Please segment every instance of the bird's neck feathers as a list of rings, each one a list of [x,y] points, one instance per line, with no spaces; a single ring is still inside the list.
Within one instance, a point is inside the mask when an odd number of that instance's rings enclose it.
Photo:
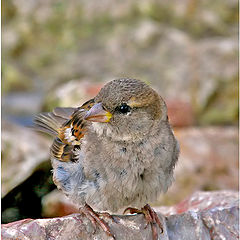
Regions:
[[[133,139],[132,135],[128,134],[127,132],[121,133],[117,132],[113,127],[109,126],[109,124],[105,124],[96,122],[93,122],[92,125],[92,130],[96,133],[98,137],[103,138],[109,138],[110,141],[132,141]]]
[[[136,132],[136,134],[131,134],[126,131],[122,132],[117,131],[111,126],[110,126],[106,123],[101,123],[93,122],[91,126],[91,131],[95,132],[98,138],[108,140],[108,141],[123,142],[133,143],[140,142],[144,139],[145,139],[158,133],[162,126],[167,120],[163,119],[165,120],[158,121],[154,121],[151,127],[148,131],[143,132],[143,131]]]

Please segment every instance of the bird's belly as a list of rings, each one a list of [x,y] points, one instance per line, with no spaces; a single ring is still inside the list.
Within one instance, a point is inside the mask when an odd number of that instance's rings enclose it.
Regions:
[[[84,194],[86,203],[87,203],[95,209],[101,211],[108,211],[115,212],[125,207],[143,207],[145,204],[156,200],[161,192],[165,192],[172,182],[172,172],[167,171],[163,166],[172,157],[162,154],[155,154],[154,147],[150,144],[144,143],[141,147],[134,145],[127,145],[123,144],[117,147],[113,144],[108,142],[108,144],[104,144],[104,152],[101,147],[99,150],[97,145],[91,148],[83,163],[84,167],[84,174],[86,179],[85,183],[80,186],[81,190]]]
[[[149,172],[147,171],[140,174],[135,171],[130,172],[125,169],[117,169],[116,171],[111,173],[107,180],[105,179],[100,179],[97,184],[97,189],[93,192],[87,192],[87,198],[86,202],[92,206],[96,209],[100,211],[105,211],[118,212],[118,210],[129,206],[138,208],[143,206],[147,203],[155,201],[163,189],[166,183],[166,179],[164,173],[160,170],[153,172]]]

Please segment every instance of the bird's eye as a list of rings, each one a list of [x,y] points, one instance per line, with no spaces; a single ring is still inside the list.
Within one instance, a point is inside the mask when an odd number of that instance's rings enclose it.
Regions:
[[[130,113],[131,107],[129,106],[125,103],[121,104],[123,105],[117,107],[116,110],[124,114],[128,113],[129,111]]]

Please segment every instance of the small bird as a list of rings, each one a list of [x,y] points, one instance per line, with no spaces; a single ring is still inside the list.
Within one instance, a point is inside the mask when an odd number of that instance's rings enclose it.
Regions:
[[[93,99],[91,99],[78,108],[55,108],[52,112],[39,114],[35,117],[34,124],[35,129],[51,134],[55,137],[50,150],[54,182],[60,190],[80,208],[81,212],[85,214],[93,223],[97,223],[108,235],[114,237],[108,225],[100,217],[102,213],[97,211],[105,211],[109,213],[118,213],[125,209],[131,213],[144,213],[147,222],[151,225],[154,239],[158,239],[157,225],[163,230],[161,223],[157,215],[148,203],[157,200],[160,194],[167,191],[173,180],[173,171],[179,155],[179,147],[168,121],[166,104],[159,94],[148,85],[137,79],[121,78],[108,82]]]

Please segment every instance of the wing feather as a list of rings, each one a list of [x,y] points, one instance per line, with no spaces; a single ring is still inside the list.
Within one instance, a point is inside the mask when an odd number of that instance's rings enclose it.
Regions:
[[[91,99],[78,108],[62,108],[58,107],[53,110],[53,112],[49,112],[41,113],[35,116],[34,121],[34,130],[41,131],[47,133],[55,137],[52,145],[50,149],[50,153],[53,158],[66,162],[71,161],[77,161],[79,149],[80,149],[81,141],[87,130],[89,124],[84,118],[86,111],[92,107],[94,103],[94,99]]]

